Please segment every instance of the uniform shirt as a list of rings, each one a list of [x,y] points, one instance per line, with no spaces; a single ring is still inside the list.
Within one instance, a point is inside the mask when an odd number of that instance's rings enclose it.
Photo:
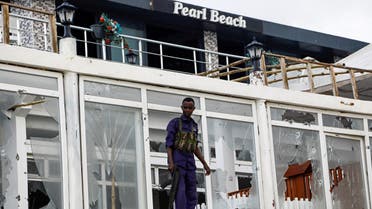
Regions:
[[[171,147],[173,150],[173,161],[175,165],[189,170],[194,170],[196,169],[194,157],[194,153],[189,152],[185,152],[174,148],[175,137],[177,132],[179,131],[179,118],[174,118],[168,123],[167,130],[166,143],[166,147]],[[198,128],[196,122],[191,118],[187,118],[187,117],[183,115],[180,117],[182,121],[182,131],[189,132],[193,131],[197,137],[198,132]]]

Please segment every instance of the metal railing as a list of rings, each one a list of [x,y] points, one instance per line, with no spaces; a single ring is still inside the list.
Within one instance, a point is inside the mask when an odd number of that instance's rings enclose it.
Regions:
[[[116,44],[106,44],[104,40],[96,41],[90,37],[91,29],[77,26],[71,26],[73,33],[77,38],[78,50],[78,55],[126,63],[126,55],[130,50],[138,54],[137,65],[191,73],[201,76],[205,76],[239,82],[246,82],[249,78],[248,73],[252,68],[251,60],[247,57],[212,51],[160,41],[127,35],[120,35],[120,41]],[[343,96],[358,99],[365,89],[360,89],[357,83],[372,76],[372,70],[355,68],[337,64],[325,63],[313,60],[301,59],[265,52],[261,59],[260,64],[263,71],[263,77],[264,85],[311,92],[316,93],[324,93],[336,96]],[[0,42],[50,51],[57,52],[57,28],[62,25],[56,22],[55,14],[8,3],[0,1],[1,9],[1,31]],[[27,25],[30,21],[38,27],[39,31],[35,32],[29,30]],[[30,17],[18,14],[16,10],[24,10],[30,13]],[[35,41],[30,45],[30,33]],[[36,42],[39,47],[34,47]],[[10,14],[10,8],[14,8]],[[130,49],[126,46],[128,42]],[[371,91],[367,96],[372,95]]]
[[[77,42],[83,50],[80,50],[79,55],[87,57],[100,58],[104,60],[111,60],[126,63],[125,55],[128,53],[128,49],[138,54],[138,60],[137,64],[141,66],[156,67],[156,68],[181,71],[182,65],[187,66],[187,72],[197,74],[206,70],[210,70],[214,66],[220,66],[229,65],[231,61],[241,60],[245,58],[244,56],[240,56],[212,51],[160,41],[144,38],[127,35],[120,35],[120,43],[114,44],[106,44],[104,40],[99,41],[95,41],[90,37],[91,29],[77,26],[71,26],[73,35],[77,37]],[[181,51],[182,56],[178,56],[177,54],[167,52],[167,51]],[[129,49],[125,47],[125,43],[129,42]],[[225,78],[230,81],[230,75]],[[214,62],[213,56],[218,57]],[[57,26],[61,27],[61,24],[57,23]],[[227,73],[231,68],[227,68]],[[111,52],[111,56],[107,55]],[[171,64],[175,64],[174,68]]]
[[[35,48],[41,50],[57,52],[58,51],[57,46],[56,18],[54,13],[44,11],[13,4],[0,1],[1,9],[1,13],[0,20],[1,18],[0,42],[7,44],[17,45],[25,47]],[[21,15],[17,13],[22,13],[26,12],[29,16]]]

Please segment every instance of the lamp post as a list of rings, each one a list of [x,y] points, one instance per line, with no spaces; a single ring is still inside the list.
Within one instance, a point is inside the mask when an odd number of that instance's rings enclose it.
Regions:
[[[69,1],[65,0],[63,3],[56,8],[56,11],[61,22],[64,26],[64,33],[63,38],[72,37],[70,25],[73,23],[74,15],[74,14],[76,10],[78,8],[68,2]]]
[[[124,56],[126,57],[128,63],[131,64],[135,64],[137,63],[137,59],[138,55],[130,49],[129,49],[128,53]]]
[[[261,58],[261,57],[263,50],[263,44],[257,41],[255,37],[253,37],[253,41],[246,46],[246,53],[251,59],[253,67],[252,71],[249,74],[250,82],[248,83],[258,85],[263,85],[262,76],[262,71],[259,66],[259,61]]]

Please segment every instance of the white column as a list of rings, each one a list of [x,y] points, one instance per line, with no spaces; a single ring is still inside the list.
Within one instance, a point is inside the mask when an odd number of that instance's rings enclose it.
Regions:
[[[254,71],[250,72],[249,76],[250,82],[250,84],[262,86],[264,85],[263,80],[263,73],[260,69],[259,71]]]
[[[81,154],[80,150],[81,146],[80,139],[80,128],[79,105],[78,82],[78,74],[71,72],[64,72],[64,88],[65,108],[66,112],[67,146],[67,159],[62,159],[68,161],[68,193],[69,205],[64,208],[75,209],[83,209],[83,198],[82,193],[83,189],[82,184],[81,161]],[[72,57],[76,56],[76,39],[72,38],[62,38],[59,44],[60,54],[68,57]]]
[[[260,151],[260,170],[262,178],[262,185],[263,191],[260,191],[260,195],[263,195],[263,205],[260,207],[266,209],[271,209],[275,208],[275,192],[274,180],[273,175],[275,175],[275,170],[272,163],[274,159],[273,159],[272,155],[273,151],[269,132],[270,130],[268,126],[267,110],[265,100],[256,100],[257,115],[259,132],[259,139],[258,139]]]
[[[6,189],[5,194],[6,202],[5,200],[4,208],[24,209],[28,208],[28,198],[27,157],[27,152],[25,147],[26,137],[26,122],[25,118],[31,109],[31,106],[17,108],[12,114],[11,120],[10,122],[12,127],[15,131],[15,137],[9,141],[5,146],[5,149],[9,155],[10,171],[9,175],[7,175],[6,179],[9,183],[9,185]]]

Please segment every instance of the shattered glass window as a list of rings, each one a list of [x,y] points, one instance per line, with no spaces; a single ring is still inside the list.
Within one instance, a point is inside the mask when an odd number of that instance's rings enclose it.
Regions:
[[[167,133],[166,129],[169,122],[169,121],[173,119],[181,116],[181,113],[175,113],[152,110],[149,110],[149,127],[150,147],[150,151],[153,152],[157,152],[166,153],[166,150],[165,141]],[[196,115],[191,116],[198,125],[199,132],[198,133],[198,140],[202,142],[201,127],[201,117]],[[199,143],[200,147],[203,144]]]
[[[196,109],[200,109],[200,99],[197,97],[191,97],[193,96],[174,94],[161,92],[148,90],[147,92],[148,102],[149,103],[155,104],[164,105],[175,107],[180,107],[184,98],[186,97],[190,97],[194,99]]]
[[[39,173],[44,175],[41,182],[34,182],[30,175],[29,180],[29,200],[29,208],[37,208],[36,205],[30,205],[30,201],[39,204],[45,200],[50,199],[44,207],[48,208],[58,208],[63,206],[61,195],[62,195],[62,162],[61,149],[59,115],[59,103],[57,98],[35,96],[34,101],[44,101],[43,103],[32,105],[32,109],[26,117],[26,133],[27,139],[29,139],[31,143],[32,157],[39,171]]]
[[[276,174],[280,208],[284,208],[287,203],[295,198],[310,202],[313,208],[326,208],[324,194],[321,153],[320,148],[319,133],[315,131],[273,126],[272,129],[274,149]],[[311,176],[308,178],[309,170]],[[297,189],[294,193],[290,192]],[[307,167],[302,166],[307,164]],[[295,171],[293,172],[293,167]]]
[[[110,84],[98,83],[99,82],[84,81],[84,90],[86,95],[105,97],[109,98],[118,99],[128,100],[140,102],[141,100],[141,90],[138,88],[129,87]]]
[[[252,105],[248,104],[235,103],[231,102],[221,101],[209,99],[206,99],[206,110],[208,111],[221,113],[237,115],[248,116],[252,116]]]
[[[253,186],[251,185],[252,175],[250,174],[237,174],[238,184],[238,190],[241,190],[246,188],[250,188]]]
[[[252,161],[252,170],[250,182],[246,182],[247,187],[250,184],[251,188],[244,188],[249,190],[248,201],[250,208],[259,208],[259,202],[257,185],[256,164],[254,138],[253,123],[243,122],[221,119],[211,118],[207,118],[209,149],[215,156],[216,170],[211,173],[212,187],[213,209],[227,209],[232,202],[228,198],[228,193],[239,191],[237,175],[235,171],[235,166],[238,161]]]
[[[300,123],[310,125],[310,124],[315,125],[319,124],[318,123],[318,118],[316,113],[307,112],[298,110],[284,109],[272,107],[270,107],[271,115],[271,119],[273,120],[286,121],[290,123],[294,122],[296,123]]]
[[[323,114],[323,125],[325,126],[339,128],[351,129],[358,130],[363,130],[363,120],[359,118],[357,118],[342,116],[331,115]]]
[[[18,204],[15,198],[13,192],[22,192],[15,190],[9,190],[23,173],[17,173],[17,169],[10,169],[20,161],[27,165],[28,191],[28,197],[29,209],[50,208],[62,208],[63,204],[62,189],[62,164],[60,134],[59,113],[59,100],[55,98],[26,94],[21,91],[16,93],[0,91],[0,151],[1,149],[0,161],[2,166],[0,171],[2,178],[1,185],[0,208],[15,208]],[[19,145],[16,144],[17,140],[16,127],[20,132],[25,131],[27,143],[25,149],[31,150],[26,157],[9,158],[9,151],[16,152]],[[18,123],[24,119],[25,123]],[[17,122],[15,117],[18,118]]]
[[[365,195],[366,191],[364,185],[363,166],[361,150],[361,142],[362,141],[338,137],[328,136],[326,137],[327,143],[327,149],[328,161],[330,184],[330,190],[332,197],[332,202],[333,208],[342,209],[354,209],[367,208],[367,201]]]
[[[87,159],[87,166],[89,205],[91,209],[101,205],[111,208],[115,205],[116,208],[139,208],[139,204],[147,204],[139,201],[146,198],[142,198],[145,190],[144,186],[141,182],[145,182],[144,172],[144,149],[142,131],[143,133],[142,122],[142,115],[140,109],[111,105],[85,102],[85,111]]]

